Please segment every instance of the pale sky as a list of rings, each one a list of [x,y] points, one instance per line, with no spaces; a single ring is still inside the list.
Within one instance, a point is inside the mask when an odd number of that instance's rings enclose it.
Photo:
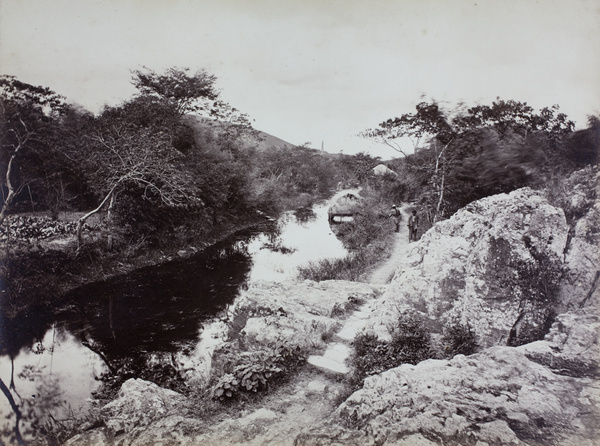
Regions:
[[[320,149],[322,140],[328,152],[353,154],[363,150],[386,159],[397,155],[391,149],[352,136],[389,118],[414,111],[415,105],[423,100],[436,100],[446,106],[488,104],[497,98],[525,101],[536,109],[557,104],[583,129],[588,114],[600,115],[600,0],[254,0],[0,0],[0,73],[14,75],[24,82],[46,86],[97,113],[104,104],[114,105],[132,97],[131,70],[146,66],[159,72],[171,66],[205,69],[216,76],[223,98],[255,120],[255,127],[295,144],[309,143]]]

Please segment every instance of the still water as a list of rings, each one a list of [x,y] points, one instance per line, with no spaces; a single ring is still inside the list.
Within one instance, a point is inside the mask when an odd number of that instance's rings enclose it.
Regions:
[[[268,222],[240,232],[192,257],[178,260],[156,267],[148,267],[108,281],[87,285],[70,293],[64,306],[50,314],[34,309],[17,320],[7,320],[0,313],[2,350],[4,356],[0,357],[0,377],[8,387],[11,382],[15,400],[26,418],[43,418],[45,411],[70,408],[77,414],[98,384],[98,377],[116,370],[128,370],[136,377],[157,358],[174,357],[197,349],[204,326],[252,283],[258,281],[282,281],[295,278],[299,266],[326,258],[340,258],[346,255],[345,249],[329,228],[326,205],[319,205],[310,212],[284,214],[277,222]],[[0,395],[0,424],[0,433],[7,434],[14,426],[14,416],[5,395]],[[8,414],[13,420],[4,420]]]

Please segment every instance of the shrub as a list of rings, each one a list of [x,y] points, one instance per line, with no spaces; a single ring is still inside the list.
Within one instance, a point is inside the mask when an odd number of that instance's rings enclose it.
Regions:
[[[270,383],[282,378],[290,371],[303,362],[304,357],[299,346],[278,345],[267,351],[253,352],[251,356],[244,356],[241,362],[234,367],[232,372],[222,376],[212,388],[212,398],[221,400],[237,398],[242,392],[255,392],[269,388]]]
[[[478,346],[476,335],[472,328],[468,323],[464,324],[457,320],[450,320],[445,326],[443,330],[442,344],[444,349],[444,355],[449,358],[450,358],[458,354],[469,355],[475,353]]]
[[[375,334],[358,334],[352,344],[354,351],[349,360],[353,371],[349,379],[350,387],[357,388],[362,386],[365,378],[371,375],[379,373],[406,363],[415,364],[433,356],[431,348],[430,338],[424,327],[423,321],[412,315],[401,315],[397,324],[392,329],[392,336],[390,341],[379,340]]]

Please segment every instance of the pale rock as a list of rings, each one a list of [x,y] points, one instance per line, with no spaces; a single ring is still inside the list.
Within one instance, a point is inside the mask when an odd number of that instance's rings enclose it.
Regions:
[[[324,345],[324,337],[330,336],[340,328],[341,322],[330,316],[334,307],[352,301],[364,302],[377,297],[379,288],[375,288],[367,284],[345,281],[331,281],[315,282],[307,280],[301,283],[287,282],[282,283],[260,282],[254,284],[238,298],[229,312],[230,323],[237,335],[246,343],[267,345],[279,342],[311,348]]]
[[[387,439],[383,445],[384,446],[437,446],[437,443],[426,438],[420,434],[412,434],[407,436],[400,439]]]
[[[131,430],[135,427],[146,426],[157,420],[177,412],[185,402],[185,397],[174,391],[162,388],[153,383],[138,379],[128,379],[122,386],[116,399],[104,406],[101,411],[105,424],[110,431],[117,434]]]
[[[118,446],[138,446],[157,445],[180,446],[192,446],[200,444],[205,444],[202,439],[206,429],[201,420],[197,420],[177,415],[171,415],[160,419],[148,426],[140,427],[136,428],[118,441]]]
[[[590,168],[574,173],[567,186],[571,193],[571,199],[567,206],[569,212],[575,215],[583,214],[576,222],[570,233],[571,238],[564,255],[566,268],[566,272],[561,285],[560,298],[563,310],[568,310],[588,306],[596,309],[600,308],[600,248],[600,203],[598,199],[600,195],[600,170]]]
[[[573,376],[581,376],[598,377],[600,373],[599,363],[600,359],[600,318],[598,314],[588,313],[581,310],[577,312],[570,312],[558,315],[549,332],[542,341],[537,341],[518,347],[527,357],[534,361],[549,367],[557,373]]]
[[[531,361],[516,347],[492,347],[478,354],[467,356],[459,355],[450,360],[428,360],[415,365],[406,364],[366,379],[363,389],[354,393],[336,411],[333,418],[343,425],[350,425],[382,443],[419,433],[429,439],[439,439],[440,444],[474,444],[478,442],[492,444],[535,444],[541,438],[547,439],[548,444],[585,444],[598,436],[600,431],[596,421],[600,413],[600,395],[597,382],[589,379],[558,375],[541,365]],[[315,436],[325,435],[316,428]]]
[[[395,324],[400,313],[409,311],[418,313],[425,318],[427,329],[433,333],[441,333],[445,323],[454,320],[469,324],[476,333],[479,345],[483,347],[507,343],[512,336],[521,339],[536,333],[542,333],[552,313],[545,304],[530,302],[519,288],[515,266],[519,262],[533,262],[532,250],[544,253],[560,263],[567,238],[568,228],[563,211],[550,205],[540,192],[525,188],[509,193],[485,198],[469,204],[449,219],[435,224],[418,242],[411,245],[408,252],[383,296],[375,318],[367,326],[367,330],[379,335]],[[516,326],[519,330],[511,335]]]
[[[263,421],[267,421],[272,420],[277,418],[277,414],[270,410],[264,408],[260,408],[246,417],[242,419],[244,424]]]
[[[65,442],[63,446],[108,446],[113,444],[105,434],[103,430],[93,430],[76,435]]]
[[[324,382],[316,380],[312,380],[314,381],[309,382],[307,386],[307,389],[309,392],[321,394],[326,392],[327,390],[327,386]]]

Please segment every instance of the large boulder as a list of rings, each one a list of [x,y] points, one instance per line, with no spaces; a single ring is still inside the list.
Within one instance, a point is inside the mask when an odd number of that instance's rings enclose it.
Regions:
[[[420,434],[434,444],[507,444],[592,445],[599,434],[597,422],[600,411],[600,387],[597,382],[586,378],[576,378],[556,374],[547,368],[531,361],[518,349],[498,346],[468,357],[459,355],[450,360],[426,360],[415,366],[406,364],[366,379],[363,389],[356,392],[341,405],[334,415],[338,426],[348,426],[366,433],[378,444],[405,444],[406,439]],[[303,444],[317,444],[320,437],[326,438],[340,428],[329,425],[305,435]]]
[[[540,192],[525,188],[510,193],[488,197],[472,203],[459,211],[450,219],[437,223],[416,243],[412,244],[383,297],[378,319],[368,327],[384,338],[401,313],[409,311],[419,313],[432,333],[441,333],[445,324],[458,322],[470,325],[475,332],[481,347],[503,344],[516,345],[542,338],[554,318],[554,288],[560,277],[560,268],[568,233],[568,227],[563,211],[550,205]]]
[[[108,430],[114,434],[119,434],[130,431],[135,427],[144,427],[171,414],[178,413],[187,401],[184,396],[171,390],[162,388],[153,383],[139,379],[129,379],[122,386],[116,399],[104,406],[100,412]]]
[[[107,404],[100,409],[99,416],[104,427],[84,432],[73,437],[66,442],[65,446],[83,446],[116,445],[127,446],[153,444],[188,445],[198,444],[194,440],[194,432],[200,432],[202,423],[196,420],[182,417],[181,414],[188,411],[189,403],[184,396],[176,392],[162,388],[153,383],[139,379],[128,379],[121,387],[116,399]]]

